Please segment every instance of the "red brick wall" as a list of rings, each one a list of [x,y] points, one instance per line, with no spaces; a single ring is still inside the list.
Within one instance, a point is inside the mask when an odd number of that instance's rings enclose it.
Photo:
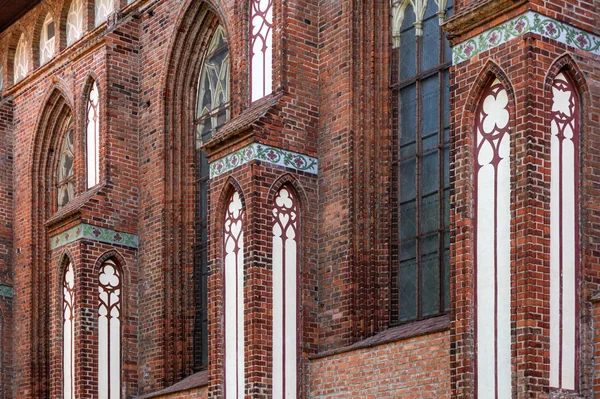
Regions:
[[[473,321],[474,313],[473,266],[472,176],[473,114],[483,85],[494,75],[504,82],[511,98],[510,111],[514,123],[511,127],[512,219],[511,226],[512,248],[512,300],[513,384],[517,397],[547,397],[549,382],[549,246],[550,122],[551,78],[563,67],[571,74],[579,87],[584,105],[583,112],[581,156],[581,285],[580,289],[581,323],[581,396],[591,397],[593,365],[592,350],[592,323],[589,298],[598,291],[598,244],[593,238],[599,235],[597,220],[600,215],[593,203],[598,201],[598,164],[595,149],[600,127],[594,111],[600,107],[597,60],[589,54],[533,34],[528,34],[485,52],[452,68],[451,93],[453,133],[451,161],[452,203],[452,302],[454,306],[451,340],[456,349],[452,356],[452,393],[461,399],[473,396],[474,351]],[[598,31],[586,17],[594,6],[590,1],[564,3],[530,2],[533,9],[591,31]],[[455,37],[453,41],[457,43],[523,12],[527,7],[521,6],[475,27],[455,20],[451,33],[464,29],[466,33]],[[583,18],[578,22],[574,17],[576,10],[583,11]]]
[[[450,339],[448,332],[440,332],[377,346],[329,356],[312,360],[310,366],[310,398],[405,398],[409,399],[434,398],[451,398],[449,361]]]

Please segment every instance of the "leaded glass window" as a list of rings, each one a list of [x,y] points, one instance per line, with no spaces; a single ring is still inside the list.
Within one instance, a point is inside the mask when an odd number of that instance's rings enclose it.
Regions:
[[[27,76],[29,69],[28,44],[26,39],[25,34],[21,34],[21,36],[17,45],[14,61],[14,83],[16,84]]]
[[[55,25],[52,16],[48,14],[43,24],[42,29],[40,40],[40,64],[43,65],[44,64],[54,57],[55,51]]]
[[[59,162],[57,172],[57,198],[58,208],[60,208],[67,204],[74,196],[75,189],[74,168],[74,131],[72,123],[70,123],[65,134],[61,145],[61,149],[59,157]]]
[[[395,254],[397,267],[392,277],[392,322],[404,322],[443,313],[449,311],[449,166],[449,70],[451,58],[450,48],[441,28],[439,18],[452,10],[452,2],[448,1],[446,9],[440,11],[435,0],[422,0],[413,2],[418,6],[416,10],[406,1],[401,3],[402,18],[396,27],[393,60],[394,122],[396,134],[397,151],[394,161],[397,185],[395,191],[398,207],[395,216],[397,243]]]
[[[107,20],[107,18],[114,10],[114,0],[95,0],[95,26],[98,26]]]
[[[209,167],[205,152],[200,149],[201,145],[211,138],[216,128],[222,125],[229,117],[229,61],[228,48],[224,29],[219,26],[215,31],[205,55],[198,83],[195,126],[196,136],[196,184],[195,229],[196,233],[194,259],[195,301],[196,305],[194,354],[196,369],[205,369],[208,365],[208,324],[207,301],[207,280],[208,276],[207,261],[208,235],[207,237],[208,209],[207,197],[208,193]]]
[[[2,64],[0,64],[0,92],[2,92],[4,88],[4,72]]]
[[[100,119],[99,95],[97,83],[95,81],[91,87],[88,98],[87,109],[86,144],[87,150],[86,154],[87,160],[87,187],[90,188],[99,183],[99,171],[100,167],[99,160],[100,133],[99,129]]]
[[[69,46],[81,38],[83,34],[83,20],[84,0],[73,0],[70,6],[67,17],[66,28],[66,36],[67,46]]]

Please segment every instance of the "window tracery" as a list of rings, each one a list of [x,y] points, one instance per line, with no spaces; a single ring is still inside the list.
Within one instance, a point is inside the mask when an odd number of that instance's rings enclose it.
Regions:
[[[58,208],[61,208],[74,198],[75,187],[74,174],[74,161],[75,157],[74,146],[74,130],[72,121],[69,123],[61,145],[61,151],[59,157],[59,162],[57,172],[57,200]]]
[[[264,97],[272,92],[272,58],[273,4],[273,0],[251,0],[251,30],[250,34],[251,40],[251,98],[253,102]]]
[[[86,155],[87,163],[87,187],[90,188],[99,183],[99,176],[100,162],[99,158],[100,136],[100,118],[99,93],[97,83],[93,82],[89,93],[87,105],[86,141],[87,149]]]
[[[66,35],[67,47],[74,43],[78,40],[83,36],[83,32],[84,0],[73,0],[70,6],[67,17],[66,28]]]
[[[107,20],[108,16],[114,11],[114,0],[95,0],[95,26],[98,26]]]
[[[207,255],[208,245],[208,199],[209,167],[205,152],[200,149],[201,145],[212,137],[215,130],[229,119],[229,59],[228,48],[224,30],[220,25],[215,30],[205,55],[198,82],[195,125],[196,137],[196,166],[195,187],[196,191],[195,218],[194,275],[196,309],[194,341],[194,356],[197,369],[205,369],[208,365],[208,300],[207,295],[208,261]]]
[[[43,23],[40,40],[40,65],[44,64],[53,58],[55,53],[55,26],[54,21],[51,15],[52,14],[48,14],[45,19]]]
[[[16,49],[14,61],[14,83],[17,83],[26,77],[29,71],[28,43],[24,33],[22,33],[20,38]]]

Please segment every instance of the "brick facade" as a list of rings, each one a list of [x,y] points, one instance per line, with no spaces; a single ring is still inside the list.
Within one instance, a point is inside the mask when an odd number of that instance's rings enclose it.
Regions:
[[[450,75],[450,241],[450,313],[394,325],[394,274],[398,272],[397,239],[398,178],[394,171],[399,104],[389,87],[398,51],[392,48],[390,1],[294,0],[273,2],[273,93],[255,103],[250,101],[249,5],[247,0],[114,0],[115,10],[104,24],[94,27],[94,0],[84,0],[84,37],[67,47],[65,28],[70,0],[43,0],[0,33],[0,62],[4,75],[0,106],[0,399],[63,397],[63,272],[69,260],[75,272],[75,397],[98,398],[98,270],[105,260],[112,260],[122,272],[121,313],[121,396],[128,398],[224,398],[225,387],[224,217],[230,196],[237,191],[243,204],[244,261],[243,265],[245,398],[272,398],[273,394],[273,205],[280,188],[289,189],[297,197],[299,216],[297,261],[298,398],[477,398],[476,271],[475,119],[486,88],[497,78],[508,94],[510,149],[510,379],[513,398],[590,398],[600,395],[598,331],[600,279],[600,118],[600,4],[595,0],[547,2],[539,0],[455,0],[453,14],[443,23],[454,51]],[[562,71],[573,81],[582,103],[578,195],[580,249],[578,293],[577,390],[550,389],[550,233],[552,82]],[[195,103],[199,75],[211,32],[220,24],[225,29],[230,59],[230,118],[203,146],[212,169],[208,194],[208,367],[199,373],[194,357],[194,263],[196,187]],[[86,106],[92,81],[98,84],[100,96],[100,185],[86,188]],[[56,170],[65,128],[72,120],[75,131],[74,155],[75,197],[62,209],[56,207]],[[55,57],[40,66],[39,45],[41,25],[49,12],[56,23]],[[15,50],[22,34],[28,41],[29,74],[14,85]],[[552,19],[535,27],[510,21],[537,16]],[[215,170],[224,159],[229,165],[224,173]],[[300,166],[314,160],[314,168]]]

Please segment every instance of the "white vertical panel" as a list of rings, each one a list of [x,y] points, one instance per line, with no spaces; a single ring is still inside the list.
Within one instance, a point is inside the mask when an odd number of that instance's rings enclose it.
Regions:
[[[122,284],[120,271],[112,261],[108,260],[101,266],[99,274],[98,295],[99,302],[98,313],[98,399],[120,399],[121,381],[121,306]]]
[[[578,310],[577,287],[577,260],[579,256],[577,236],[577,156],[579,103],[573,83],[561,72],[555,79],[552,86],[551,157],[551,242],[550,321],[550,387],[570,390],[576,390],[577,356],[577,314]]]
[[[74,374],[75,354],[74,350],[75,346],[74,327],[75,319],[74,304],[75,282],[74,272],[72,263],[69,262],[65,269],[63,281],[63,322],[64,320],[63,329],[63,399],[74,399]]]
[[[298,315],[297,292],[297,265],[298,208],[295,194],[288,188],[284,187],[277,193],[273,210],[273,366],[273,397],[292,399],[297,398],[297,319]]]
[[[273,286],[273,374],[272,382],[273,386],[273,398],[283,398],[283,374],[284,369],[283,360],[284,341],[283,330],[284,322],[283,315],[284,311],[283,284],[283,267],[284,263],[283,258],[283,250],[282,229],[280,224],[276,221],[273,226],[273,274],[272,278]]]
[[[551,152],[551,185],[550,208],[551,217],[550,236],[550,347],[550,386],[556,388],[560,386],[559,376],[560,358],[560,283],[561,279],[560,272],[560,226],[558,219],[560,214],[559,199],[560,192],[559,177],[559,163],[560,155],[559,148],[560,144],[556,134],[558,129],[553,121],[552,123]]]
[[[92,85],[88,98],[87,109],[86,140],[87,148],[86,156],[87,160],[87,187],[90,188],[96,185],[99,181],[99,126],[100,116],[99,95],[97,83],[95,81]]]
[[[476,114],[476,158],[477,162],[476,183],[476,288],[476,304],[477,390],[478,398],[507,399],[512,398],[511,373],[511,334],[510,319],[511,315],[510,234],[510,148],[508,98],[507,92],[499,81],[495,80],[486,91]]]
[[[229,200],[225,218],[224,235],[225,269],[224,273],[225,283],[225,381],[226,397],[231,398],[243,399],[245,387],[244,320],[244,246],[243,223],[243,206],[239,195],[236,191]]]
[[[251,0],[251,13],[250,18],[251,28],[250,32],[251,36],[251,98],[253,102],[264,97],[272,92],[272,50],[273,0]]]

